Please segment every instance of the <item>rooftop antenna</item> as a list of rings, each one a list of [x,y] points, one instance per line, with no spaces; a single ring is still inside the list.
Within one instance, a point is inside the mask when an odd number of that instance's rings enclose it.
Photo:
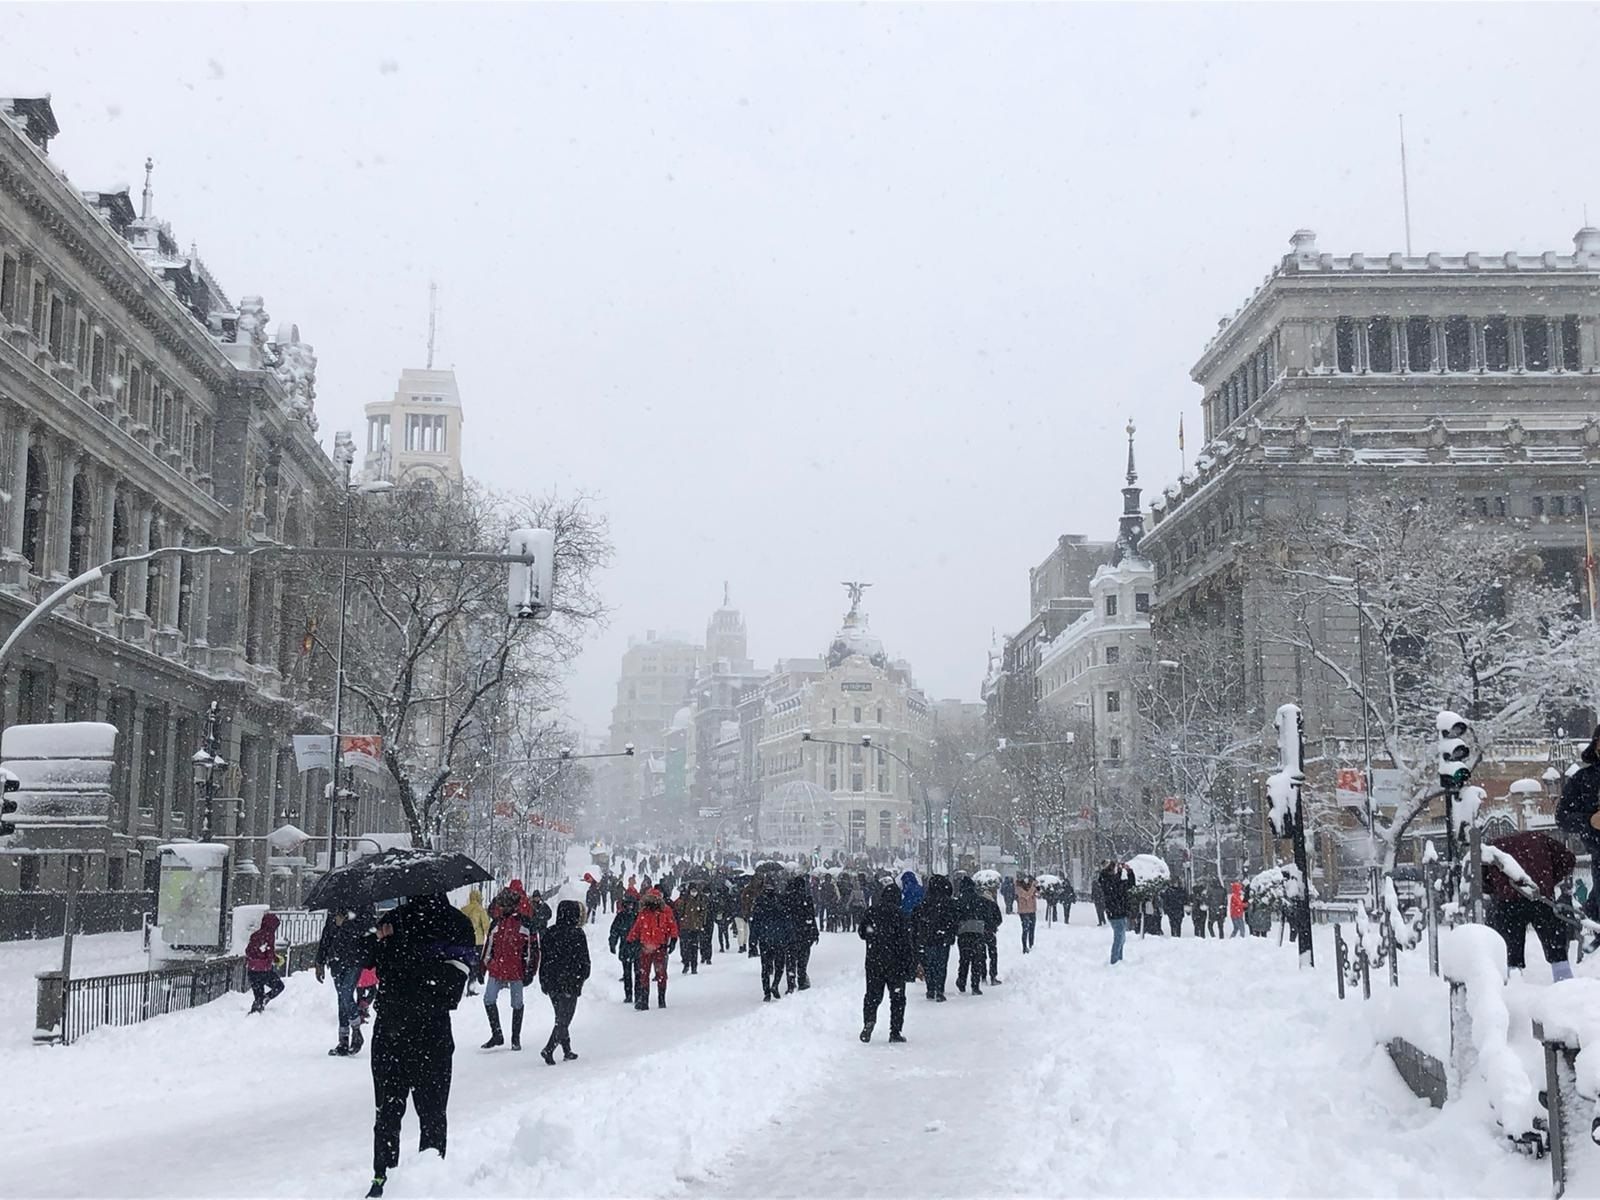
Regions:
[[[1406,257],[1410,257],[1412,253],[1411,226],[1409,207],[1409,197],[1408,174],[1404,122],[1404,116],[1399,114],[1400,149],[1400,160],[1402,180],[1402,192]]]
[[[436,333],[436,306],[437,284],[430,280],[429,289],[429,306],[426,369],[432,370],[434,361]]]
[[[148,220],[151,214],[153,195],[151,183],[151,179],[153,168],[153,158],[147,157],[145,164],[145,179],[142,197],[140,216],[141,220]]]

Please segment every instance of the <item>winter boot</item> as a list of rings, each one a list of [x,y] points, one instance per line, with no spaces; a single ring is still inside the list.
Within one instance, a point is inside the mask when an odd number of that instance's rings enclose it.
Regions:
[[[491,1030],[491,1036],[480,1048],[487,1049],[498,1047],[504,1044],[504,1039],[502,1035],[500,1021],[497,1007],[486,1007],[486,1011]]]
[[[339,1031],[338,1044],[327,1053],[331,1056],[348,1056],[350,1052],[350,1044],[349,1027],[341,1025]]]
[[[577,1053],[572,1050],[568,1044],[563,1047],[563,1061],[571,1061],[575,1060],[579,1057]]]
[[[666,983],[663,979],[658,985],[658,1001],[657,1008],[666,1008]]]
[[[369,1190],[364,1196],[369,1200],[383,1196],[386,1180],[386,1176],[378,1175],[373,1178]]]
[[[541,1050],[540,1055],[546,1064],[551,1066],[555,1065],[553,1044],[547,1044],[547,1046]]]
[[[649,999],[648,984],[639,986],[636,990],[635,1001],[635,1008],[640,1011],[647,1011],[649,1008]]]
[[[899,1030],[892,1028],[888,1039],[890,1043],[905,1043],[907,1040]]]
[[[870,1043],[874,1027],[871,1022],[865,1024],[859,1036],[861,1043]]]
[[[511,1048],[518,1051],[522,1048],[520,1044],[520,1034],[524,1013],[524,1008],[513,1008],[512,1013],[512,1019]]]
[[[352,1055],[357,1054],[363,1048],[364,1042],[364,1038],[359,1025],[352,1025],[350,1032],[350,1046],[349,1053]]]

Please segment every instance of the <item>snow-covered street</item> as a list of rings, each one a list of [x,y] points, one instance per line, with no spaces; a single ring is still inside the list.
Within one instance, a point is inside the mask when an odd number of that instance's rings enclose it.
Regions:
[[[1041,927],[1035,954],[1019,956],[1015,918],[1002,927],[1001,986],[932,1006],[912,987],[905,1047],[885,1043],[859,1044],[862,945],[854,935],[825,934],[813,958],[813,989],[762,1005],[756,961],[722,954],[696,977],[671,976],[668,1009],[640,1013],[623,1004],[601,923],[588,928],[596,967],[573,1030],[579,1061],[547,1068],[536,1053],[548,1027],[548,1002],[530,998],[525,1052],[478,1050],[487,1030],[478,999],[459,1009],[449,1157],[443,1163],[418,1161],[411,1116],[390,1196],[1284,1195],[1536,1196],[1548,1186],[1547,1166],[1502,1150],[1460,1105],[1438,1113],[1411,1097],[1371,1037],[1360,1002],[1337,1003],[1328,971],[1297,973],[1293,954],[1274,940],[1131,939],[1124,966],[1104,964],[1109,934],[1080,906],[1074,926]],[[328,1058],[335,1030],[331,989],[300,974],[262,1018],[246,1018],[247,995],[128,1028],[97,1030],[70,1048],[34,1047],[9,1028],[0,1055],[6,1079],[29,1078],[31,1104],[9,1109],[3,1196],[319,1196],[360,1194],[370,1153],[372,1091],[366,1061]],[[32,979],[5,972],[7,1012]]]

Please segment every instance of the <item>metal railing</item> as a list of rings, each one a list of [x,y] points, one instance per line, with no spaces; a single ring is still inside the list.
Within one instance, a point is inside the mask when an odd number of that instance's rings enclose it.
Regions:
[[[249,985],[243,956],[232,956],[152,971],[141,971],[70,979],[66,982],[60,1041],[65,1044],[100,1026],[131,1026],[154,1017],[207,1004],[228,994],[248,990]],[[313,967],[318,943],[314,940],[284,948],[284,977]]]

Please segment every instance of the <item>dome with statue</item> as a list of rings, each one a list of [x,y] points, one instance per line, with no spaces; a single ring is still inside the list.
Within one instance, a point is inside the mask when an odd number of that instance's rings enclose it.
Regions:
[[[851,606],[844,618],[843,624],[830,645],[827,657],[828,667],[837,667],[851,657],[858,656],[866,659],[875,666],[886,669],[888,662],[882,642],[868,627],[867,618],[859,609],[864,589],[872,585],[866,583],[846,582],[845,586],[851,598]]]

